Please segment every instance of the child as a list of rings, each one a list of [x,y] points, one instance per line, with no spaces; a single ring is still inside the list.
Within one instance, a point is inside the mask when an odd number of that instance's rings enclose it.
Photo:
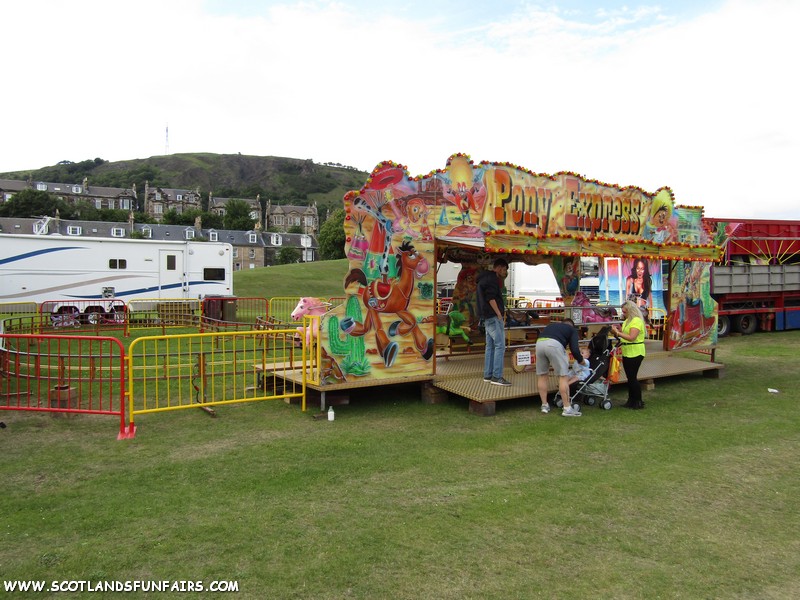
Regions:
[[[573,363],[569,370],[569,375],[568,384],[571,385],[576,382],[583,381],[589,378],[591,374],[590,361],[589,363],[590,352],[589,348],[585,347],[580,350],[583,360],[580,364],[576,359]]]

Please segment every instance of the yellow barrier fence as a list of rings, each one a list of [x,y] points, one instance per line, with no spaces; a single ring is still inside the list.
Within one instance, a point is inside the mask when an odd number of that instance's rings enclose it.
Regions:
[[[153,328],[159,328],[163,329],[178,327],[197,327],[201,317],[201,301],[197,299],[178,298],[168,299],[132,299],[127,302],[128,314],[128,329]]]
[[[213,414],[214,406],[254,401],[282,399],[299,401],[306,411],[305,370],[303,366],[303,348],[296,348],[293,341],[296,329],[265,329],[253,331],[152,336],[135,339],[128,349],[129,437],[134,437],[136,429],[134,418],[138,415],[184,409],[199,408]]]
[[[299,303],[300,297],[278,297],[270,298],[269,303],[269,317],[276,322],[289,325],[298,326],[302,325],[300,321],[295,321],[291,318],[291,314]]]

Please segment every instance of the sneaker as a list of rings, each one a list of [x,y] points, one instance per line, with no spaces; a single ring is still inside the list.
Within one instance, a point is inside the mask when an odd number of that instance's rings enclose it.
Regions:
[[[549,413],[551,409],[549,404],[542,404],[541,407],[541,411],[544,415],[545,414]]]
[[[494,384],[495,385],[505,386],[509,386],[513,385],[507,380],[503,377],[498,377],[500,378],[493,378],[490,383]]]
[[[488,377],[484,376],[483,381],[483,382],[487,383],[491,383],[492,381],[492,377]]]
[[[578,410],[572,407],[567,407],[569,408],[564,408],[562,412],[562,416],[569,417],[577,417],[582,416],[582,413]]]

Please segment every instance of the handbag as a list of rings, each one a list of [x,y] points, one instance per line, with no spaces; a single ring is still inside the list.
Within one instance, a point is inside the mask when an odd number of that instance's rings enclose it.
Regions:
[[[609,366],[607,378],[610,383],[614,384],[619,382],[621,362],[618,356],[615,354],[611,356]]]

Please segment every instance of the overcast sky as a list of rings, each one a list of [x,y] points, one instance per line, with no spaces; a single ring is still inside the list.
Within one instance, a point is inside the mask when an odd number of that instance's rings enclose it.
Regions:
[[[678,204],[704,206],[707,217],[800,218],[798,187],[792,183],[800,162],[800,99],[797,64],[800,53],[800,0],[684,0],[647,3],[594,0],[551,2],[445,0],[304,2],[209,0],[64,1],[27,0],[0,3],[4,42],[0,60],[5,82],[0,139],[0,172],[44,167],[62,160],[80,161],[97,157],[114,161],[172,153],[207,152],[289,157],[339,163],[369,171],[382,160],[398,161],[416,176],[444,167],[449,155],[464,151],[475,161],[511,162],[538,173],[570,171],[611,184],[636,185],[651,193],[665,185],[672,187]]]

